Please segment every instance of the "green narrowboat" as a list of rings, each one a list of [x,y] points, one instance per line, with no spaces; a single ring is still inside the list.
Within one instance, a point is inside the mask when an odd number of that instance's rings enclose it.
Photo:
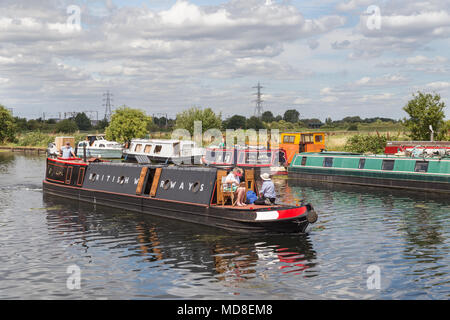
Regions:
[[[419,158],[384,155],[366,155],[338,152],[321,152],[319,153],[300,153],[296,155],[288,168],[289,176],[300,179],[336,183],[340,183],[381,187],[437,192],[450,193],[450,158],[446,157]]]

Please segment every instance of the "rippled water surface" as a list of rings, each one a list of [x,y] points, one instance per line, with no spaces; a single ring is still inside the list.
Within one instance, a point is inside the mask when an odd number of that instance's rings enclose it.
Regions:
[[[309,185],[299,181],[283,179],[276,179],[277,187],[285,202],[294,203],[303,198],[313,204],[320,217],[309,235],[244,235],[118,210],[73,202],[43,195],[42,182],[45,166],[45,158],[0,152],[0,299],[247,299],[448,299],[450,295],[449,239],[450,235],[450,202],[445,196],[433,198],[421,194],[357,187],[321,185]],[[81,290],[68,290],[66,283],[69,275],[66,270],[74,264],[81,269]],[[373,270],[380,270],[380,289],[369,288],[374,275]]]

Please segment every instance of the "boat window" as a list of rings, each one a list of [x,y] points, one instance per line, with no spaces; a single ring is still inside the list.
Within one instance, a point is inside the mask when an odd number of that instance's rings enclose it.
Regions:
[[[219,152],[216,153],[216,163],[223,163],[224,156],[224,152],[219,151]]]
[[[286,135],[285,137],[284,135],[283,142],[284,143],[294,143],[295,139],[295,136],[291,135]]]
[[[255,152],[246,152],[246,158],[245,156],[246,160],[245,163],[248,164],[256,164],[257,162],[257,153]]]
[[[104,144],[100,144],[99,147],[101,148],[105,148],[105,145]]]
[[[201,186],[200,182],[195,182],[192,188],[192,192],[195,193],[197,193],[200,189],[200,184]]]
[[[154,153],[160,153],[162,149],[162,145],[156,145],[154,151]]]
[[[239,158],[238,163],[240,164],[244,163],[245,159],[245,152],[239,152],[239,156],[238,160]]]
[[[429,163],[428,161],[416,161],[415,168],[415,172],[421,172],[426,173],[428,171],[428,167]]]
[[[137,144],[134,151],[137,152],[141,152],[142,148],[142,144]]]
[[[170,180],[166,180],[163,185],[163,189],[166,190],[168,190],[170,187]]]
[[[333,165],[333,158],[329,157],[325,157],[327,158],[324,158],[323,166],[326,167],[332,167]]]
[[[321,135],[316,135],[315,138],[315,143],[319,143],[323,141],[323,136]]]
[[[227,163],[232,163],[232,152],[227,152],[226,151],[225,156],[224,162]]]
[[[209,162],[214,162],[215,160],[216,152],[213,150],[207,150],[206,152],[205,159]]]
[[[146,145],[144,151],[144,153],[150,153],[152,145]]]
[[[270,164],[271,162],[272,157],[271,152],[263,151],[265,152],[258,152],[258,158],[257,160],[258,164]]]
[[[383,160],[382,166],[382,170],[393,170],[394,168],[394,166],[395,160]]]
[[[306,165],[307,157],[302,157],[301,165],[304,166]]]
[[[312,143],[313,141],[313,134],[303,134],[301,137],[302,142],[305,143]]]
[[[364,169],[366,160],[365,158],[361,158],[359,161],[359,165],[358,168],[360,169]]]
[[[97,179],[96,178],[97,174],[96,173],[92,173],[94,174],[91,174],[89,179],[93,182]]]

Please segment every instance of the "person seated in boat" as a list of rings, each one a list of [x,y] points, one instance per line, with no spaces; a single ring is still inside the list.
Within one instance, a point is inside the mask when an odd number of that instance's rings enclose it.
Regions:
[[[263,181],[261,188],[259,191],[259,197],[254,203],[254,204],[261,205],[271,205],[275,203],[277,194],[276,196],[275,188],[274,184],[271,179],[269,173],[265,173],[260,176]]]
[[[74,151],[70,144],[70,142],[67,142],[65,147],[62,147],[60,153],[62,158],[76,158]]]
[[[244,200],[245,196],[246,189],[245,186],[241,186],[240,177],[242,177],[243,171],[242,169],[236,167],[229,173],[225,180],[225,184],[228,185],[235,194],[236,200],[236,205],[241,206],[245,206]]]

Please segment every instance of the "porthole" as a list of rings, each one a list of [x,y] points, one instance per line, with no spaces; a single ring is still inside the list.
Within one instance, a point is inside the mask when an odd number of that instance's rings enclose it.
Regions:
[[[90,179],[90,181],[94,182],[96,179],[97,174],[96,173],[92,173],[94,174],[91,174]]]
[[[163,188],[164,190],[168,190],[170,187],[170,180],[166,180],[164,183]]]
[[[122,183],[123,185],[125,181],[125,177],[123,176],[121,176],[118,181],[118,183],[122,185]]]
[[[195,182],[192,188],[192,192],[195,193],[197,193],[200,189],[200,182]]]

